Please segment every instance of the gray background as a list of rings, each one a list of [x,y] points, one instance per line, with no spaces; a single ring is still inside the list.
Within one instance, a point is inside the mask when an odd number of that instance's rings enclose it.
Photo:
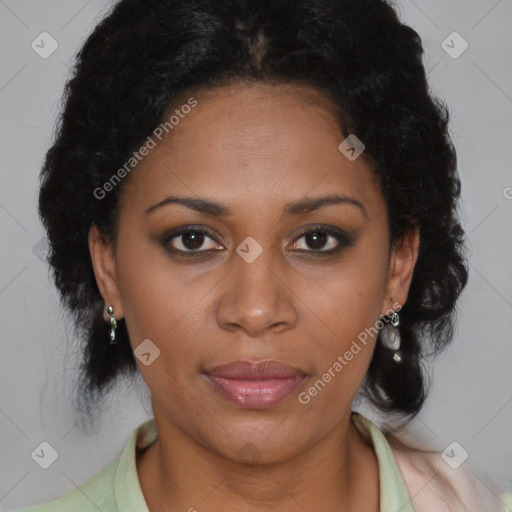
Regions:
[[[2,354],[0,361],[0,508],[16,509],[62,496],[119,456],[134,428],[152,415],[147,393],[126,382],[109,396],[109,407],[90,430],[81,429],[80,416],[73,415],[71,399],[75,361],[73,332],[61,309],[44,261],[44,233],[36,214],[38,175],[44,153],[50,144],[63,88],[74,53],[112,3],[104,0],[31,1],[21,0],[0,0],[0,263],[0,322]],[[512,227],[512,0],[437,0],[421,1],[402,0],[396,3],[403,19],[420,33],[425,47],[425,64],[433,93],[445,99],[452,112],[451,132],[457,149],[463,189],[462,221],[469,238],[471,271],[469,283],[460,303],[459,326],[453,345],[431,370],[433,383],[429,398],[419,418],[409,426],[406,441],[417,446],[442,450],[455,440],[464,448],[484,491],[492,480],[502,488],[512,477]],[[59,457],[46,471],[37,465],[30,454],[45,440],[57,450]],[[51,56],[44,60],[30,46],[42,32],[49,32],[60,46]],[[440,44],[455,30],[470,44],[459,58],[449,57]],[[460,40],[448,38],[452,52],[461,50]]]

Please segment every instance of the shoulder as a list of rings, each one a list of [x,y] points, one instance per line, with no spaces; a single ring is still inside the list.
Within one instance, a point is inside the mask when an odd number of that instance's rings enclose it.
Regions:
[[[16,512],[97,512],[101,510],[112,512],[117,510],[114,494],[114,478],[120,459],[116,459],[103,468],[97,473],[71,491],[61,498],[30,507],[26,509],[15,511]]]
[[[449,465],[442,457],[441,453],[416,449],[406,445],[392,434],[386,434],[387,439],[399,466],[410,495],[412,504],[416,512],[429,512],[433,510],[442,510],[448,512],[501,512],[501,506],[497,490],[492,488],[492,484],[486,483],[477,477],[468,461],[455,468]]]
[[[139,483],[136,465],[136,446],[143,448],[148,446],[157,439],[156,421],[152,418],[138,426],[132,433],[120,456],[111,462],[86,481],[61,498],[22,510],[11,511],[13,512],[95,512],[101,511],[116,512],[120,507],[124,510],[136,510],[143,509],[145,502]]]

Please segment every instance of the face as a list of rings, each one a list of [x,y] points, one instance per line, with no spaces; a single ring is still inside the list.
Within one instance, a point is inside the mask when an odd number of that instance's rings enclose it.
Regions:
[[[96,278],[106,303],[113,304],[116,317],[125,319],[133,349],[151,353],[149,366],[136,357],[140,373],[150,389],[157,423],[226,458],[239,461],[249,441],[263,462],[279,461],[305,450],[334,430],[350,413],[351,402],[367,371],[377,339],[367,332],[395,304],[404,304],[417,254],[418,236],[408,236],[390,251],[386,205],[370,165],[360,157],[350,161],[338,148],[345,137],[320,93],[300,86],[235,85],[194,95],[198,103],[140,163],[126,181],[122,193],[116,254],[91,230],[89,242]],[[270,360],[279,363],[254,370],[235,367],[216,372],[218,366],[237,361],[261,362]],[[189,198],[188,206],[178,199]]]

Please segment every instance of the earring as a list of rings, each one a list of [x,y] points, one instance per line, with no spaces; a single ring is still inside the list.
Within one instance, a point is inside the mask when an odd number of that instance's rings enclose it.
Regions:
[[[115,332],[117,325],[114,315],[114,313],[112,305],[109,305],[107,312],[111,315],[110,320],[110,344],[112,345],[116,344],[116,334]]]
[[[401,363],[403,359],[401,351],[399,350],[401,341],[400,334],[398,327],[400,323],[398,312],[394,311],[392,315],[390,320],[390,324],[386,324],[381,331],[381,341],[384,346],[389,349],[394,351],[393,354],[393,360],[397,363]]]

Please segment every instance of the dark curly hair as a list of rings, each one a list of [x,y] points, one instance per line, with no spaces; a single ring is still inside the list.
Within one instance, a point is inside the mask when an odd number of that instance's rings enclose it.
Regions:
[[[50,239],[48,259],[63,304],[73,317],[75,328],[83,342],[77,397],[87,407],[98,402],[119,377],[138,373],[124,320],[118,321],[118,345],[108,345],[108,326],[103,319],[104,302],[96,284],[87,242],[90,226],[96,225],[106,240],[116,244],[118,203],[124,184],[114,188],[106,200],[95,200],[93,191],[102,185],[126,162],[163,120],[171,105],[191,91],[199,91],[243,81],[302,84],[322,91],[341,114],[340,125],[345,134],[354,133],[366,146],[362,157],[371,161],[388,208],[390,241],[395,242],[410,228],[420,228],[420,249],[407,301],[401,311],[402,365],[396,365],[378,342],[362,388],[365,396],[381,411],[411,419],[419,412],[427,396],[428,376],[424,365],[425,357],[439,353],[453,339],[455,305],[467,281],[468,271],[464,253],[464,234],[456,214],[461,185],[457,175],[456,154],[448,132],[449,113],[445,103],[430,94],[422,61],[423,48],[419,34],[401,22],[394,6],[381,0],[120,0],[94,30],[77,55],[72,78],[67,82],[55,141],[47,154],[41,174],[39,214]]]

